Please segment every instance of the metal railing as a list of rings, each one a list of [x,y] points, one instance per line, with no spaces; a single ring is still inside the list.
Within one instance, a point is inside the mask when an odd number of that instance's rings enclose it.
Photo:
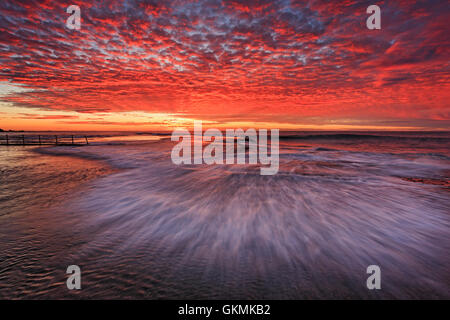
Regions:
[[[0,137],[0,145],[12,146],[15,145],[21,145],[25,146],[30,145],[70,145],[74,146],[79,145],[89,145],[88,136],[62,135],[4,135]]]

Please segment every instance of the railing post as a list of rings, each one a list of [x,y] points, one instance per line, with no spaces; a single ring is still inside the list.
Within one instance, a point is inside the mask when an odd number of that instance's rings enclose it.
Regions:
[[[57,135],[55,135],[55,140],[57,146],[58,144],[58,140]]]
[[[41,145],[41,136],[39,134],[38,138],[39,142],[39,145]]]
[[[87,136],[85,136],[86,144],[88,145],[89,144]]]
[[[24,146],[25,144],[25,139],[24,135],[22,135],[22,140]]]
[[[74,145],[74,136],[72,134],[72,145]]]
[[[7,134],[6,137],[6,144],[9,145],[9,138]]]

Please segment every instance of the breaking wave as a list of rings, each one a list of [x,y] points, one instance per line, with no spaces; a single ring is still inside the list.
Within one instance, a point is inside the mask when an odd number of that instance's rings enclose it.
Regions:
[[[99,144],[86,147],[66,147],[48,148],[41,152],[99,159],[120,170],[95,180],[62,207],[41,218],[47,245],[37,250],[44,258],[42,275],[53,285],[33,294],[29,283],[22,288],[24,296],[66,297],[70,295],[56,284],[64,282],[64,275],[53,274],[51,270],[57,265],[79,264],[84,272],[83,289],[77,294],[81,297],[110,298],[213,298],[232,299],[364,298],[449,298],[450,228],[448,185],[423,183],[427,178],[447,182],[450,165],[448,158],[415,153],[411,148],[409,154],[352,151],[314,145],[306,146],[292,142],[281,145],[280,172],[273,176],[261,176],[257,165],[195,165],[175,166],[170,160],[171,141],[160,140],[152,142],[120,145]],[[369,291],[366,287],[366,267],[373,264],[380,265],[382,272],[382,291]],[[46,224],[46,219],[66,232],[64,236]],[[39,235],[29,235],[22,240],[43,241]],[[37,262],[30,262],[28,274],[35,270]]]

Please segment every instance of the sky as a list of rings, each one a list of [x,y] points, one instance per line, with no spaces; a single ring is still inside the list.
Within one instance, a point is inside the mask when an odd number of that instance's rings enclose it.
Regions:
[[[0,2],[0,128],[7,130],[160,130],[192,125],[194,120],[202,120],[205,127],[230,128],[243,127],[309,130],[446,130],[450,129],[449,28],[450,7],[447,1],[395,1],[251,0],[99,1],[9,0]],[[374,4],[381,8],[381,30],[368,30],[366,8]],[[81,9],[81,27],[78,31],[67,28],[66,21],[70,15],[65,11],[73,3]]]

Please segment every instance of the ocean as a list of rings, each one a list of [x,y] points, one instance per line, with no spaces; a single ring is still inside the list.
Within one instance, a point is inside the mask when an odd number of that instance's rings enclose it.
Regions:
[[[260,176],[258,165],[174,165],[169,155],[174,144],[166,134],[106,132],[73,133],[89,137],[90,145],[81,146],[0,146],[0,298],[63,299],[79,298],[124,299],[389,299],[450,298],[450,132],[299,132],[289,131],[280,133],[280,165],[278,175]],[[68,290],[66,286],[68,265],[77,265],[81,267],[82,290]],[[368,290],[366,267],[377,264],[381,270],[381,290]]]

